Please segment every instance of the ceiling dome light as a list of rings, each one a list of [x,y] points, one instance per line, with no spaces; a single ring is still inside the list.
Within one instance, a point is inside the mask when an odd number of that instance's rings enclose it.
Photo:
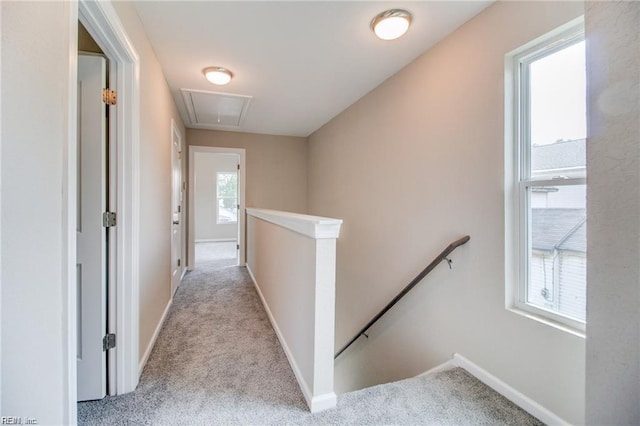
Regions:
[[[233,75],[228,69],[221,67],[208,67],[203,70],[203,72],[208,81],[214,84],[219,85],[224,85],[228,84],[231,80]]]
[[[412,16],[408,11],[399,9],[391,9],[381,13],[374,18],[371,23],[371,29],[373,30],[377,37],[383,40],[391,40],[399,38],[407,32],[412,20]]]

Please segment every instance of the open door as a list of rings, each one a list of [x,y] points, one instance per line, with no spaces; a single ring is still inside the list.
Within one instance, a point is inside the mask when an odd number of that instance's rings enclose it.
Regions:
[[[244,149],[201,146],[190,145],[189,150],[189,217],[188,244],[189,270],[196,268],[196,242],[221,241],[237,238],[237,262],[238,266],[244,266],[246,261],[245,226],[245,207],[246,155]],[[217,235],[208,236],[210,229],[200,232],[203,220],[216,222],[221,213],[227,218],[231,218],[236,222],[231,234]],[[217,183],[219,174],[229,175],[234,174],[234,185],[223,185],[224,189],[221,195]],[[214,167],[206,158],[226,158],[233,159],[230,167]],[[227,193],[228,187],[234,187],[232,193]],[[208,206],[208,201],[214,201],[212,207]],[[223,212],[214,210],[222,207]],[[206,202],[201,204],[198,200]],[[220,199],[226,197],[226,201]]]
[[[78,401],[101,399],[106,395],[107,375],[107,360],[104,346],[107,315],[107,252],[106,229],[103,225],[103,214],[106,210],[107,196],[107,125],[106,106],[103,100],[103,90],[106,86],[107,59],[98,55],[83,55],[78,55],[78,167],[77,258],[78,342],[77,349]]]
[[[172,295],[174,294],[180,284],[184,267],[181,257],[182,257],[182,204],[183,185],[182,184],[182,144],[180,132],[172,121],[172,222],[172,226],[171,230],[172,234],[171,243],[172,247],[171,254],[171,271],[172,275],[171,279]]]

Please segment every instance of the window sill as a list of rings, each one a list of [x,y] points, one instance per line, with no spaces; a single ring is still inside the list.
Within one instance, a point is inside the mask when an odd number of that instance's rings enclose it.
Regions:
[[[559,322],[553,320],[538,314],[532,313],[516,307],[514,306],[505,308],[510,312],[527,318],[570,334],[582,338],[586,338],[586,334],[584,330],[580,330]]]

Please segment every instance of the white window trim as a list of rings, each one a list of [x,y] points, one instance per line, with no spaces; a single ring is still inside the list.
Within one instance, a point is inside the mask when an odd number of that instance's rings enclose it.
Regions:
[[[225,222],[220,221],[220,211],[219,202],[220,198],[233,198],[231,197],[221,197],[218,192],[219,188],[218,186],[219,180],[219,176],[222,174],[236,174],[236,180],[239,174],[235,171],[227,171],[223,172],[217,172],[216,175],[216,204],[215,202],[216,208],[216,224],[220,225],[231,224],[237,224],[238,222],[237,216],[238,214],[237,212],[235,221],[223,221]],[[238,195],[237,193],[235,199],[238,200]]]
[[[528,198],[526,194],[529,186],[557,186],[586,184],[586,178],[575,175],[560,179],[554,179],[546,176],[531,178],[529,171],[530,157],[530,142],[523,142],[523,136],[528,134],[529,120],[523,122],[520,118],[528,112],[529,93],[521,78],[520,67],[522,63],[529,63],[562,49],[573,43],[584,39],[584,18],[580,17],[537,39],[521,47],[505,56],[505,238],[505,303],[507,310],[534,320],[581,337],[585,336],[585,323],[556,313],[552,311],[526,303],[525,295],[528,272],[528,247],[529,229],[524,212],[528,211]],[[576,170],[579,175],[584,168]],[[528,78],[525,72],[524,79]]]

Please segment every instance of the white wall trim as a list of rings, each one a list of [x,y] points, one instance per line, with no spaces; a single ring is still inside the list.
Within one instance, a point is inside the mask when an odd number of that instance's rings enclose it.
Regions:
[[[447,371],[457,367],[452,357],[452,359],[448,360],[447,361],[428,370],[418,375],[417,377],[419,377],[431,375],[445,371]]]
[[[560,417],[514,388],[504,382],[479,366],[456,352],[451,361],[454,366],[462,368],[506,398],[544,423],[550,425],[568,425],[571,424]]]
[[[66,341],[64,357],[63,373],[65,380],[62,385],[64,394],[65,404],[63,408],[63,422],[74,425],[77,421],[77,305],[76,278],[77,249],[76,244],[77,232],[77,142],[77,62],[78,6],[76,2],[72,2],[69,6],[69,58],[68,105],[67,121],[65,130],[67,143],[63,148],[62,219],[62,253],[63,259],[62,272],[63,294],[63,337]]]
[[[238,174],[239,182],[239,202],[238,219],[239,239],[238,243],[240,246],[238,260],[238,266],[244,266],[246,262],[246,217],[245,213],[246,169],[246,149],[212,147],[191,145],[189,148],[189,163],[188,167],[189,171],[188,206],[188,246],[187,269],[192,271],[195,266],[195,195],[195,153],[201,153],[224,154],[235,154],[239,156],[239,161],[240,169]]]
[[[434,374],[460,367],[491,388],[512,402],[544,423],[550,425],[571,425],[568,422],[525,395],[458,353],[454,353],[453,358],[416,376],[420,377]]]
[[[221,239],[196,239],[195,242],[196,243],[219,242],[233,242],[237,241],[235,238],[231,239],[227,239],[223,238]]]
[[[116,228],[116,260],[117,270],[115,279],[116,307],[115,329],[118,342],[116,349],[116,387],[117,395],[133,391],[138,384],[139,358],[139,219],[140,215],[139,198],[140,189],[139,179],[140,163],[139,159],[140,97],[140,59],[121,22],[111,3],[80,0],[78,7],[78,18],[105,53],[115,71],[118,96],[116,145],[117,155],[117,175],[116,180],[118,224]],[[77,32],[77,20],[71,31]],[[75,358],[75,348],[69,353]],[[73,199],[73,210],[75,213],[75,199]]]
[[[315,413],[329,409],[335,408],[337,404],[337,396],[334,392],[325,394],[319,395],[312,397],[310,408],[311,413]]]
[[[2,318],[2,258],[1,243],[0,246],[0,318]],[[74,335],[70,327],[74,319],[67,316],[67,324],[68,322],[67,333],[68,339],[72,339]],[[66,248],[69,249],[69,244],[73,244],[69,238],[70,232],[68,222],[65,229],[63,224],[63,233],[66,233],[67,239]],[[69,286],[74,283],[69,281],[68,275],[71,270],[69,265],[63,265],[63,271],[66,267],[67,273],[67,279],[62,282],[67,282]],[[0,367],[2,364],[2,327],[0,327]],[[3,412],[2,407],[2,378],[0,374],[0,413]],[[70,291],[67,291],[67,306],[75,306],[69,295]],[[2,224],[1,203],[0,204],[0,242],[2,242],[1,233]],[[0,87],[2,87],[2,79],[1,75],[2,65],[2,55],[0,55]],[[2,32],[2,7],[0,7],[0,35]],[[0,135],[2,134],[1,129],[2,113],[1,101],[0,103]],[[69,400],[66,409],[72,411],[73,406],[71,404]],[[69,200],[63,200],[63,206],[66,205],[69,209]],[[75,423],[75,417],[70,420],[68,416],[66,420],[72,423]],[[0,193],[2,190],[1,173],[0,169]],[[74,141],[68,137],[68,143],[72,145]],[[1,157],[2,147],[0,142],[0,165],[1,163]],[[70,400],[73,400],[67,389],[68,396]],[[70,211],[65,212],[68,218],[70,215]],[[74,315],[76,314],[71,314],[67,307],[67,314]],[[71,358],[67,354],[67,359]],[[67,367],[73,369],[73,366]],[[71,89],[73,94],[73,89]]]
[[[152,336],[142,358],[139,363],[138,368],[138,377],[140,377],[147,363],[151,353],[154,347],[159,334],[163,327],[173,302],[173,298],[171,298],[167,304]]]
[[[326,394],[313,396],[313,393],[310,388],[298,366],[292,353],[287,344],[260,288],[253,273],[247,264],[247,270],[253,282],[255,288],[260,298],[272,326],[278,338],[303,393],[303,395],[311,412],[315,413],[326,409],[335,407],[337,403],[337,395],[333,392]]]
[[[337,219],[315,216],[272,210],[253,208],[246,208],[247,214],[277,225],[309,237],[316,239],[333,239],[338,238],[342,222],[342,219]]]

